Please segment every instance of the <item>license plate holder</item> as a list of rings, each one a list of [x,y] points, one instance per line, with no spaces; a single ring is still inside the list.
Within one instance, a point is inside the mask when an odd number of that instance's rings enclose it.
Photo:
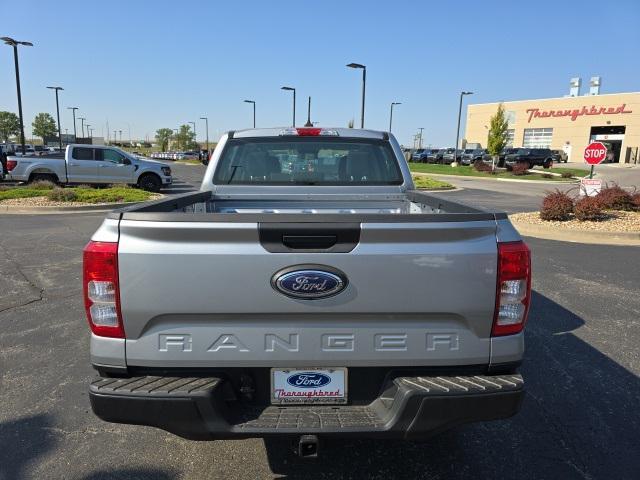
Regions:
[[[271,381],[271,403],[276,405],[309,404],[326,404],[330,405],[341,404],[346,404],[348,400],[347,390],[348,382],[348,373],[346,367],[327,367],[323,368],[272,368],[270,373]]]

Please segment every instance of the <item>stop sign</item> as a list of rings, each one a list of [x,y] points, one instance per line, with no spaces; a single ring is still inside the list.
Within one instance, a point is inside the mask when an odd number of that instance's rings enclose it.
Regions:
[[[585,149],[584,154],[584,158],[585,162],[591,165],[596,165],[600,163],[605,160],[607,153],[607,148],[603,143],[599,142],[595,142],[588,145]]]

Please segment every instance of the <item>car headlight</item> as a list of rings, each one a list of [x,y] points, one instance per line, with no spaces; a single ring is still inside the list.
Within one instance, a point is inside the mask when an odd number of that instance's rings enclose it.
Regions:
[[[167,176],[171,176],[171,171],[170,167],[161,167],[161,169],[164,175]]]

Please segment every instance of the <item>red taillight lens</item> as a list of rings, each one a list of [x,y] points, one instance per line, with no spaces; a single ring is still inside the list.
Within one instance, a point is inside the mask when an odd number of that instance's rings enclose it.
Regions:
[[[17,166],[18,162],[19,161],[13,160],[7,160],[6,165],[7,170],[10,171],[11,171]]]
[[[96,242],[90,241],[83,250],[83,289],[85,308],[90,327],[93,333],[100,336],[118,338],[125,338],[120,306],[117,254],[118,244],[109,242]]]
[[[516,242],[498,243],[498,261],[496,305],[492,330],[492,336],[500,336],[518,333],[522,331],[526,322],[531,298],[531,261],[530,250],[523,241]]]
[[[308,127],[304,128],[296,128],[298,136],[319,136],[322,130],[321,128],[315,128]]]

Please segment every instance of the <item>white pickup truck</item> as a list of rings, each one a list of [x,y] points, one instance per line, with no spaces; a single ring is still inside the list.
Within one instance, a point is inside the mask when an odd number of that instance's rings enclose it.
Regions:
[[[114,147],[106,146],[73,144],[66,147],[65,155],[35,156],[7,156],[7,180],[30,182],[38,180],[48,180],[55,183],[68,184],[124,184],[135,185],[145,190],[157,192],[163,187],[172,184],[172,176],[170,167],[161,162],[141,158]]]

